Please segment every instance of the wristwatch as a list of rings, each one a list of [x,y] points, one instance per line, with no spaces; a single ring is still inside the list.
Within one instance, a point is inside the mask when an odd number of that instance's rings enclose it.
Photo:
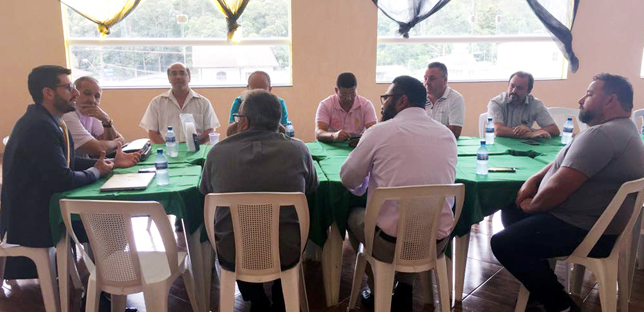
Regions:
[[[113,119],[110,119],[108,123],[109,124],[102,123],[104,124],[102,124],[104,128],[111,128],[113,124]]]

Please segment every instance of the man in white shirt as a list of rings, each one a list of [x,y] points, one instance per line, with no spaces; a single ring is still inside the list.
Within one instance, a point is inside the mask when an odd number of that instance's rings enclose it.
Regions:
[[[427,114],[449,128],[457,139],[460,135],[462,130],[464,119],[465,103],[462,95],[447,85],[448,79],[448,73],[447,68],[443,63],[437,62],[433,62],[429,64],[424,77],[424,82],[427,92],[427,100],[425,107]]]
[[[452,132],[437,121],[426,115],[425,111],[426,91],[421,82],[410,76],[400,76],[395,79],[385,95],[381,95],[382,109],[382,122],[375,125],[366,131],[354,151],[352,151],[343,165],[340,173],[343,184],[356,195],[362,195],[368,186],[368,199],[378,187],[384,187],[454,183],[457,158],[456,140]],[[378,216],[373,248],[373,256],[381,261],[392,262],[397,234],[398,208],[396,203],[389,202],[384,204]],[[412,286],[415,275],[398,273],[396,277],[398,282],[391,304],[399,311],[411,311],[412,301]],[[351,209],[348,221],[349,234],[354,248],[358,246],[356,240],[364,243],[364,225],[365,207],[356,207]],[[445,245],[454,223],[451,207],[453,203],[453,199],[443,207],[437,238],[437,247],[440,252]],[[368,306],[373,303],[373,298],[367,290],[363,294],[363,306]],[[370,276],[368,283],[372,290],[372,280]]]
[[[177,140],[181,142],[185,142],[185,137],[179,114],[189,113],[193,115],[195,122],[195,129],[201,143],[206,143],[209,139],[208,134],[213,132],[220,124],[209,100],[191,89],[189,85],[191,78],[190,71],[183,63],[174,63],[167,70],[168,79],[172,86],[170,90],[152,99],[141,121],[139,126],[147,130],[151,141],[154,143],[165,143],[165,136],[168,126],[172,126],[177,136]]]

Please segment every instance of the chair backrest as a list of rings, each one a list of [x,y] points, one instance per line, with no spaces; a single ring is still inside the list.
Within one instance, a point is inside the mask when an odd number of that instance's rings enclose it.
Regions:
[[[79,214],[89,240],[96,262],[96,279],[101,288],[110,287],[124,288],[142,286],[141,268],[146,263],[140,263],[132,226],[132,217],[148,216],[155,222],[164,246],[170,274],[175,274],[178,270],[178,259],[176,242],[170,225],[163,207],[160,203],[151,201],[110,201],[76,200],[62,199],[60,203],[61,211],[68,234],[73,238],[77,245],[80,244],[73,231],[72,224],[72,215]],[[84,261],[93,269],[93,263],[82,247]]]
[[[576,122],[576,126],[580,132],[587,129],[587,124],[581,123],[578,117],[579,113],[579,109],[570,108],[562,107],[551,107],[547,108],[548,112],[554,120],[558,128],[563,132],[563,127],[565,122],[566,122],[568,117],[572,117],[574,122]]]
[[[480,114],[479,118],[478,127],[479,137],[483,139],[485,138],[485,128],[487,121],[487,112],[485,113]]]
[[[246,192],[244,193],[211,193],[206,196],[204,211],[204,221],[211,244],[215,249],[214,229],[215,213],[218,208],[226,207],[230,209],[235,241],[235,273],[237,279],[250,281],[259,276],[264,276],[267,281],[278,278],[281,271],[279,252],[279,217],[280,207],[289,206],[294,206],[299,220],[301,244],[300,255],[303,251],[308,238],[309,222],[309,214],[306,196],[300,192],[287,193],[283,192]]]
[[[620,251],[625,248],[630,234],[633,230],[636,222],[642,210],[642,205],[644,202],[644,178],[627,182],[622,185],[606,209],[599,218],[581,243],[570,256],[588,257],[588,255],[604,232],[619,210],[629,194],[637,193],[632,212],[629,217],[627,225],[619,236],[613,248],[609,257],[617,257]]]
[[[374,191],[368,203],[365,218],[365,251],[368,255],[372,255],[373,238],[377,219],[384,202],[388,200],[398,201],[399,211],[398,229],[395,253],[393,263],[397,271],[410,272],[408,268],[413,266],[413,272],[423,271],[432,267],[436,259],[436,239],[441,213],[448,197],[455,197],[455,225],[460,217],[464,199],[465,188],[463,184],[448,184],[446,185],[429,185],[379,188]]]
[[[639,109],[632,112],[632,114],[631,118],[635,124],[638,128],[638,129],[641,133],[641,127],[644,126],[644,107],[643,109]],[[638,119],[643,119],[642,124],[642,126],[640,126],[638,122],[640,120]]]
[[[9,138],[9,136],[5,136],[7,137],[4,137],[2,141],[5,146],[7,145]]]

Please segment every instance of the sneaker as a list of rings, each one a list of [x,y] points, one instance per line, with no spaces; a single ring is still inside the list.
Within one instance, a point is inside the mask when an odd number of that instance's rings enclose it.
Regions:
[[[366,289],[361,292],[361,307],[369,310],[373,312],[375,303],[374,298],[374,297],[370,289]]]

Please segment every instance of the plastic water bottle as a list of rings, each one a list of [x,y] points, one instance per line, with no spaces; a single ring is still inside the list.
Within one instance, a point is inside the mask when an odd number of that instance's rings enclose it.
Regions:
[[[157,185],[168,185],[169,181],[168,162],[166,157],[164,155],[162,148],[157,149],[157,154],[155,162],[156,173]]]
[[[166,146],[166,151],[168,155],[168,156],[173,158],[178,156],[178,147],[176,139],[176,135],[174,131],[172,126],[168,126],[168,130],[165,136]]]
[[[572,118],[567,118],[567,120],[564,125],[563,128],[563,133],[561,137],[561,142],[564,146],[568,144],[572,141],[572,137],[574,126],[573,121],[572,123]]]
[[[493,145],[494,143],[495,134],[494,133],[494,125],[492,121],[492,118],[488,118],[488,120],[485,126],[485,141],[487,145]]]
[[[286,136],[290,137],[294,137],[294,128],[291,121],[289,120],[287,123],[285,131],[286,132]]]
[[[477,152],[476,174],[479,175],[487,175],[488,173],[488,151],[486,145],[486,141],[482,140],[481,145]]]

